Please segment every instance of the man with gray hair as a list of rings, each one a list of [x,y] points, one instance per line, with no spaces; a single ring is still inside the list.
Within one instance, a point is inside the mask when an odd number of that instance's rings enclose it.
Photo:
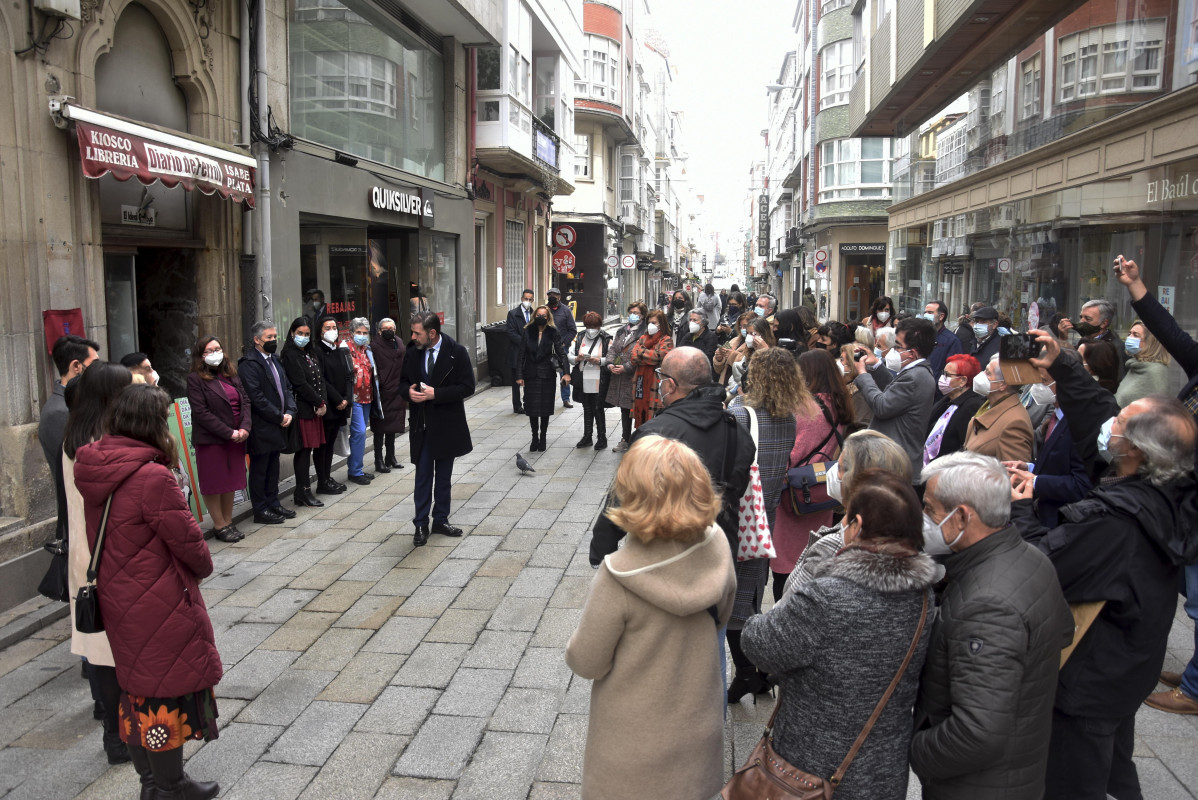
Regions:
[[[1059,325],[1062,332],[1072,327],[1081,337],[1110,343],[1117,349],[1119,374],[1122,379],[1126,357],[1123,340],[1117,336],[1114,329],[1115,315],[1115,305],[1107,298],[1095,298],[1084,303],[1079,314],[1079,320],[1076,324],[1067,318]]]
[[[254,521],[261,524],[281,524],[285,519],[296,517],[296,512],[282,506],[278,496],[280,453],[287,445],[296,407],[291,385],[284,368],[276,355],[278,340],[276,325],[269,321],[258,321],[250,328],[253,345],[238,361],[238,374],[249,401],[252,424],[246,450],[249,457],[248,488],[254,512]]]
[[[1012,518],[1026,540],[1035,544],[1050,558],[1069,603],[1101,604],[1088,629],[1082,627],[1076,649],[1060,670],[1053,716],[1046,798],[1142,797],[1133,758],[1135,714],[1156,687],[1176,609],[1176,593],[1183,565],[1198,562],[1198,485],[1193,472],[1196,425],[1189,411],[1176,399],[1150,395],[1123,408],[1112,422],[1108,448],[1112,456],[1111,473],[1082,500],[1061,509],[1062,525],[1046,531],[1032,508],[1029,479],[1014,486]]]
[[[1048,757],[1049,724],[1061,650],[1069,643],[1074,623],[1049,559],[1021,539],[1018,530],[1009,523],[1011,491],[1005,468],[994,458],[974,453],[960,452],[939,458],[924,468],[925,552],[943,556],[948,578],[922,674],[910,752],[911,766],[921,780],[925,798],[1041,798]]]

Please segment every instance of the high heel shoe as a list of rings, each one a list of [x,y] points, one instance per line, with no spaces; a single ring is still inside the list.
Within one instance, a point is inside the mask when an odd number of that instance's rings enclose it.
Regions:
[[[727,695],[727,702],[731,704],[736,703],[747,694],[751,697],[755,706],[757,695],[772,691],[767,680],[763,679],[763,674],[755,672],[747,676],[736,675],[728,686]]]
[[[298,506],[305,506],[317,508],[323,507],[324,503],[315,497],[309,487],[296,487],[294,495],[294,503]]]

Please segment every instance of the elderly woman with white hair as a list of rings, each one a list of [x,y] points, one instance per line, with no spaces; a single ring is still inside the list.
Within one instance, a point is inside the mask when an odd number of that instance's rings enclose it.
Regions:
[[[880,327],[874,334],[874,353],[894,375],[902,368],[900,353],[895,349],[896,337],[896,329],[892,327]]]
[[[378,414],[371,417],[370,426],[374,439],[375,469],[377,473],[388,473],[393,469],[401,469],[402,465],[395,456],[395,437],[406,432],[407,399],[399,388],[406,347],[398,333],[395,321],[390,318],[383,318],[377,325],[377,333],[371,343],[370,351],[374,359],[375,371],[375,384],[378,389]]]
[[[379,397],[374,357],[369,346],[370,338],[370,321],[361,317],[350,321],[352,340],[349,350],[354,372],[353,377],[350,428],[350,454],[348,460],[348,480],[359,485],[368,485],[375,476],[364,472],[364,463],[366,430],[372,413],[381,415],[381,406],[377,408]]]
[[[1001,461],[1032,461],[1033,428],[1027,411],[1021,403],[1018,388],[1007,384],[996,354],[973,380],[973,391],[986,399],[968,425],[964,446],[964,450],[994,457]]]

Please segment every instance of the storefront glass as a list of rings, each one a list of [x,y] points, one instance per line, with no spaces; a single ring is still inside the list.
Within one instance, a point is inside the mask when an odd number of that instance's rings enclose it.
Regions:
[[[444,180],[444,70],[440,53],[366,0],[289,0],[291,133],[344,152],[437,180]]]

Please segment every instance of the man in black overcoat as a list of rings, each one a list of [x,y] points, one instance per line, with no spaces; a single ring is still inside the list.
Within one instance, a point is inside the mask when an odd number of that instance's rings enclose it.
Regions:
[[[521,387],[517,384],[514,376],[520,349],[522,348],[525,330],[531,320],[533,309],[534,292],[530,289],[525,289],[522,295],[522,300],[520,305],[508,311],[506,322],[506,334],[509,341],[508,357],[509,365],[513,373],[512,386],[512,392],[513,414],[524,414],[521,397]]]
[[[451,501],[451,482],[454,459],[472,452],[472,444],[463,401],[475,391],[474,370],[465,348],[441,332],[441,321],[434,312],[420,312],[413,315],[411,325],[413,345],[405,355],[399,391],[410,399],[410,454],[416,468],[414,496],[415,547],[426,544],[430,533],[429,519],[431,506],[432,520],[431,533],[460,538],[462,530],[451,525],[448,518]]]
[[[247,446],[250,462],[248,480],[248,488],[254,511],[254,522],[276,525],[296,516],[296,512],[282,506],[278,496],[280,454],[287,444],[287,434],[296,413],[295,400],[284,368],[275,354],[278,344],[277,328],[272,323],[261,320],[250,329],[254,347],[238,360],[238,374],[249,401],[252,424]]]

